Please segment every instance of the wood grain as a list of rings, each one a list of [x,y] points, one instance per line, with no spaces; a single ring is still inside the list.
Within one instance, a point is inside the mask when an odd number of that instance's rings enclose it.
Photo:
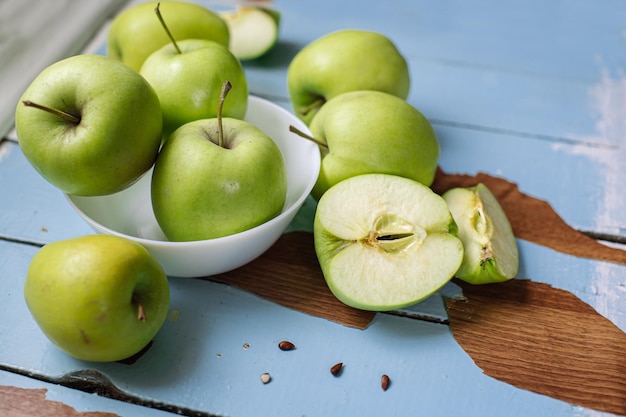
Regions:
[[[486,374],[515,386],[588,408],[626,416],[626,334],[588,305],[569,292],[557,289],[545,284],[523,280],[513,280],[505,283],[476,286],[458,281],[467,300],[446,299],[452,333],[458,342]]]
[[[119,417],[119,415],[106,412],[79,412],[70,406],[63,403],[46,399],[46,389],[26,389],[17,387],[0,385],[0,415],[4,417],[31,417],[35,416],[40,417]]]
[[[505,179],[482,173],[473,176],[465,175],[448,174],[439,170],[432,186],[433,190],[440,194],[454,187],[470,187],[482,182],[489,188],[500,203],[510,222],[516,237],[544,246],[551,248],[559,252],[579,257],[621,263],[626,264],[626,251],[604,245],[592,238],[577,231],[568,225],[554,210],[547,202],[522,193],[517,185]]]
[[[366,328],[374,317],[376,313],[352,308],[340,302],[330,291],[323,276],[315,253],[312,234],[305,232],[293,232],[285,234],[262,256],[249,264],[228,273],[211,277],[210,279],[232,285],[250,292],[281,305],[315,316],[320,317],[351,327],[362,329]]]

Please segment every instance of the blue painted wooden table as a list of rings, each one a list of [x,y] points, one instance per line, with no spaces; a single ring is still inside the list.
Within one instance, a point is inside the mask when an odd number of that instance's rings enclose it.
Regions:
[[[418,416],[594,416],[623,415],[626,399],[606,399],[616,407],[586,406],[553,393],[519,387],[487,372],[453,332],[446,300],[460,297],[464,291],[454,282],[426,301],[402,311],[376,314],[364,330],[288,307],[238,287],[208,279],[170,279],[172,298],[170,316],[148,352],[132,365],[117,363],[100,364],[78,361],[61,352],[44,337],[29,314],[21,292],[29,261],[42,244],[93,232],[72,210],[61,193],[41,178],[26,161],[11,130],[11,114],[6,115],[0,151],[0,410],[35,402],[36,393],[46,405],[61,403],[79,412],[98,411],[125,416],[205,415],[236,416]],[[522,194],[547,203],[574,232],[601,239],[601,244],[621,252],[626,249],[626,198],[623,190],[626,161],[626,4],[621,0],[521,1],[432,2],[417,0],[379,1],[276,0],[274,5],[282,14],[280,41],[265,58],[244,64],[252,93],[290,109],[285,80],[289,60],[303,46],[326,33],[346,27],[379,31],[390,37],[409,61],[412,83],[409,101],[431,120],[441,143],[440,167],[444,173],[474,176],[481,173],[516,184]],[[518,236],[521,261],[519,276],[572,294],[621,333],[626,329],[626,263],[567,253],[537,240]],[[32,14],[24,13],[13,37],[0,24],[0,47],[19,41],[36,57],[49,50],[48,61],[82,51],[103,52],[107,23],[122,1],[66,1],[57,3],[63,11],[42,25],[54,27],[59,16],[79,16],[85,23],[52,39],[33,36],[17,29],[28,26]],[[20,92],[39,69],[35,66],[13,67],[8,60],[0,66],[1,84]],[[290,230],[309,234],[314,205],[309,200]],[[291,340],[298,348],[285,353],[276,347],[281,340]],[[4,95],[0,111],[13,108],[18,97]],[[340,377],[334,377],[328,369],[338,361],[346,364]],[[382,391],[380,383],[383,373],[391,377],[390,389]],[[618,367],[612,377],[626,382],[626,368]],[[273,375],[269,385],[259,382],[264,371]],[[4,57],[13,57],[10,48],[0,50]],[[203,2],[209,7],[223,7],[213,2]],[[75,415],[64,409],[56,415]],[[77,12],[76,3],[87,5]]]

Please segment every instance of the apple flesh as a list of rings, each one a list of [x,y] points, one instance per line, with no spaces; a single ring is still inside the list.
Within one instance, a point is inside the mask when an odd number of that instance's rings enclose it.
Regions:
[[[488,187],[481,183],[474,187],[462,188],[454,188],[445,192],[443,196],[458,226],[460,238],[464,246],[464,259],[455,276],[472,284],[482,284],[506,281],[515,277],[518,271],[519,257],[517,243],[509,221],[503,209]]]
[[[83,360],[99,362],[108,362],[126,359],[141,351],[152,340],[164,323],[169,307],[170,294],[168,280],[160,265],[147,250],[140,245],[124,238],[106,235],[88,235],[54,242],[44,246],[35,254],[29,266],[24,287],[24,294],[27,305],[34,319],[49,340],[70,355]]]
[[[428,186],[432,184],[436,172],[440,150],[438,140],[430,123],[421,112],[404,100],[387,93],[375,91],[355,91],[341,94],[328,101],[316,115],[310,126],[313,137],[321,143],[322,163],[317,181],[312,191],[313,197],[317,199],[331,186],[352,176],[369,173],[384,173],[407,177]]]
[[[196,39],[188,39],[177,42],[180,54],[173,43],[166,45],[149,56],[140,69],[140,73],[154,88],[159,98],[163,113],[164,136],[167,138],[174,130],[188,122],[216,117],[222,84],[228,79],[232,86],[228,101],[224,103],[223,113],[224,117],[243,119],[247,110],[248,86],[244,70],[239,60],[224,46],[212,41]]]
[[[227,25],[218,14],[201,5],[188,2],[163,1],[142,3],[132,6],[119,13],[113,20],[108,32],[107,47],[107,55],[123,62],[138,72],[144,61],[154,52],[170,42],[169,38],[155,15],[154,9],[159,5],[168,23],[168,27],[177,40],[190,39],[201,39],[212,40],[228,48],[230,37]]]
[[[233,118],[214,118],[190,122],[177,129],[165,143],[156,161],[151,184],[153,209],[157,220],[167,238],[172,241],[190,241],[216,238],[241,232],[262,224],[280,214],[285,203],[287,187],[286,168],[281,151],[272,139],[251,123]],[[219,120],[222,120],[223,144],[219,138]]]
[[[404,99],[408,97],[410,86],[410,76],[407,61],[391,40],[382,34],[370,31],[351,29],[335,31],[315,40],[300,50],[292,60],[288,68],[287,81],[289,94],[295,114],[308,125],[325,102],[342,93],[358,90],[371,90],[387,92]]]
[[[353,307],[366,310],[383,311],[405,307],[429,297],[450,280],[458,269],[463,257],[463,246],[456,234],[456,226],[444,200],[429,188],[415,181],[406,178],[385,174],[364,174],[347,179],[333,186],[319,200],[314,221],[314,243],[317,256],[325,279],[332,293],[342,302]]]
[[[230,38],[229,48],[234,55],[239,59],[243,61],[257,59],[269,52],[277,43],[280,21],[280,13],[276,10],[258,6],[240,6],[234,10],[224,11],[219,14],[224,20],[229,28]]]
[[[118,192],[132,184],[153,165],[159,149],[162,133],[162,112],[156,92],[138,73],[120,62],[104,56],[84,53],[57,62],[44,69],[25,90],[16,108],[15,116],[16,130],[20,147],[28,161],[49,182],[66,193],[85,196],[104,195]],[[41,108],[46,108],[55,112],[46,111]]]

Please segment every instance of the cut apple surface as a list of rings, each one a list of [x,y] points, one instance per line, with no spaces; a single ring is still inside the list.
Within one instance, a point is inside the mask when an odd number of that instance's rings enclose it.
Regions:
[[[226,23],[229,29],[230,35],[230,43],[229,48],[234,55],[241,60],[250,60],[258,58],[265,54],[274,47],[278,38],[278,32],[280,20],[280,13],[275,10],[257,6],[241,6],[234,10],[224,11],[219,14]]]
[[[506,281],[515,277],[518,270],[519,259],[517,243],[512,229],[506,214],[497,200],[485,184],[480,184],[470,188],[454,188],[442,194],[459,228],[459,236],[464,246],[464,255],[462,264],[456,274],[457,277],[473,284],[481,284]]]
[[[463,256],[463,244],[456,235],[456,225],[444,200],[429,188],[415,181],[402,177],[385,174],[364,174],[347,179],[333,186],[319,199],[314,222],[314,240],[316,253],[325,279],[330,289],[339,300],[348,305],[365,310],[384,311],[407,306],[422,300],[433,294],[451,279],[460,266]]]

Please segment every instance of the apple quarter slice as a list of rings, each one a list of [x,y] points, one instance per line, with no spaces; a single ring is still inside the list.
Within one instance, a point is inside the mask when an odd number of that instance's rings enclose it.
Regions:
[[[411,179],[385,174],[364,174],[344,180],[331,187],[319,200],[314,221],[314,241],[316,253],[325,279],[332,293],[342,302],[353,307],[366,310],[384,311],[408,306],[424,299],[433,294],[451,279],[460,266],[463,255],[463,245],[456,235],[456,226],[444,200],[429,188]]]
[[[497,200],[488,187],[481,183],[474,187],[462,188],[454,188],[445,192],[443,196],[457,224],[459,231],[459,236],[464,246],[464,257],[461,266],[455,275],[459,278],[473,284],[481,284],[506,281],[515,277],[518,270],[519,259],[517,243],[511,226],[506,214]]]
[[[274,47],[278,38],[278,31],[280,20],[280,13],[275,10],[257,6],[239,6],[236,10],[220,11],[220,15],[226,23],[229,29],[230,35],[230,41],[229,48],[234,55],[241,60],[250,60],[258,58],[265,54]]]

